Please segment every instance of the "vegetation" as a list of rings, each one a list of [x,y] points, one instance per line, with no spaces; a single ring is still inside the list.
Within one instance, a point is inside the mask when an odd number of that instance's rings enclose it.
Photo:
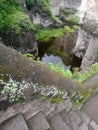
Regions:
[[[21,3],[16,3],[15,0],[0,0],[0,32],[5,31],[3,30],[11,29],[16,33],[18,34],[22,31],[26,31],[33,28],[33,26],[30,20],[29,21],[29,17],[25,14],[24,13],[22,8],[20,4]]]
[[[73,76],[72,77],[73,79],[80,83],[82,83],[88,79],[89,78],[96,74],[98,74],[98,66],[95,64],[94,64],[90,67],[92,68],[90,68],[86,71],[83,73],[77,72],[79,71],[74,72]]]
[[[64,33],[67,35],[69,35],[69,34],[74,32],[75,31],[68,26],[63,27],[65,28],[53,29],[46,29],[48,30],[42,29],[43,30],[38,30],[36,34],[36,39],[39,41],[47,42],[48,41],[52,38],[56,38],[61,36],[65,34]]]
[[[19,101],[20,98],[25,98],[24,93],[23,95],[23,90],[24,90],[32,85],[26,82],[27,81],[22,81],[22,83],[15,81],[14,80],[10,78],[8,82],[4,82],[3,80],[0,80],[0,83],[1,81],[3,86],[4,86],[2,91],[0,93],[3,94],[7,94],[9,96],[9,100],[8,98],[9,102],[12,102],[10,103],[14,102]]]
[[[74,73],[72,74],[73,73],[69,70],[65,70],[64,66],[60,64],[55,65],[52,63],[50,63],[48,64],[51,69],[59,73],[64,75],[66,77],[74,79],[76,81],[81,84],[89,78],[96,74],[98,74],[98,66],[95,64],[92,65],[90,69],[89,67],[89,70],[88,70],[83,73],[79,72],[78,69],[75,69]]]
[[[72,23],[73,24],[77,24],[78,22],[78,15],[76,14],[72,15],[74,14],[70,15],[69,14],[69,18],[68,16],[66,20],[67,20],[67,21]]]
[[[72,76],[72,72],[69,70],[65,70],[64,66],[62,64],[58,64],[54,65],[53,63],[48,63],[48,66],[53,70],[59,73],[64,75],[66,77],[71,78]]]
[[[43,15],[42,12],[43,12],[47,13],[45,14],[52,18],[52,20],[53,20],[57,22],[62,22],[58,19],[60,18],[55,17],[52,13],[51,9],[50,8],[50,0],[26,0],[27,7],[29,10],[33,10],[33,12],[38,12],[42,15]]]

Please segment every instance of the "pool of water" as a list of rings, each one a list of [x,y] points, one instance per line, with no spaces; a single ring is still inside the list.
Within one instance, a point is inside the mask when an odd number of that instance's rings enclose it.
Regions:
[[[64,66],[65,69],[70,69],[71,67],[71,65],[66,66],[63,62],[61,58],[62,57],[56,56],[55,56],[52,54],[47,54],[45,53],[42,58],[41,60],[43,60],[41,61],[47,64],[50,62],[54,64],[54,65],[58,64]]]
[[[69,51],[69,53],[64,51],[63,49],[56,46],[55,46],[53,42],[49,43],[51,42],[47,43],[40,43],[38,46],[39,56],[42,62],[46,64],[48,64],[50,62],[54,64],[54,65],[58,64],[64,66],[65,69],[70,69],[72,72],[75,67],[80,67],[81,63],[81,59],[80,59],[74,55],[72,55]]]

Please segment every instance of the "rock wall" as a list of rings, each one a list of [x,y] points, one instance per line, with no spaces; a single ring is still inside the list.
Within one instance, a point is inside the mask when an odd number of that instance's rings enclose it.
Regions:
[[[25,56],[24,56],[16,51],[12,49],[7,47],[0,43],[0,74],[4,74],[3,76],[5,80],[6,79],[10,77],[8,76],[10,76],[17,81],[25,80],[29,82],[37,83],[41,86],[58,86],[58,88],[62,89],[66,88],[67,91],[67,89],[71,92],[74,87],[78,89],[75,90],[81,90],[81,86],[79,84],[72,80],[67,78],[64,76],[52,70],[48,67],[42,64],[30,59]],[[2,77],[1,75],[0,76]]]
[[[22,53],[32,53],[35,57],[38,56],[38,50],[37,43],[35,38],[35,34],[34,30],[31,29],[31,30],[24,32],[23,32],[18,35],[13,32],[11,31],[13,30],[9,30],[4,33],[4,36],[2,33],[2,39],[5,45],[9,46],[21,52]]]
[[[79,5],[80,7],[81,1],[82,0],[69,0],[71,1],[67,0],[50,0],[50,11],[52,11],[52,13],[55,17],[56,16],[60,18],[61,16],[60,9],[61,11],[61,9],[65,11],[65,10],[69,9],[70,10],[74,10],[72,11],[77,12]],[[41,6],[40,8],[38,5],[38,9],[39,7],[41,11],[38,12],[37,10],[34,15],[34,11],[29,11],[30,16],[33,22],[33,23],[38,24],[40,24],[44,26],[44,27],[48,27],[49,25],[56,26],[54,25],[54,21],[57,22],[57,21],[51,18],[49,18],[49,14],[47,13],[49,13],[47,9],[46,13]],[[60,22],[58,26],[60,26],[61,23],[61,25],[64,23]],[[61,18],[60,20],[62,21]]]
[[[80,16],[80,20],[79,22],[81,26],[78,34],[78,37],[75,49],[74,50],[75,54],[79,57],[82,57],[83,58],[81,66],[82,69],[85,69],[91,65],[96,62],[97,58],[98,41],[98,36],[97,38],[98,32],[98,27],[97,29],[98,23],[98,0],[94,1],[96,0],[85,1],[83,0],[82,1],[80,8],[80,13],[79,11]]]
[[[59,9],[61,8],[65,9],[64,8],[74,9],[73,10],[77,11],[79,6],[80,6],[81,2],[81,0],[51,0],[50,2],[52,13],[55,15],[59,15]]]

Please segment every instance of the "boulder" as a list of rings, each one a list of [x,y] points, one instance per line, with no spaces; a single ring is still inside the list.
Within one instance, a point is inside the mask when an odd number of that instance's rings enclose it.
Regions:
[[[4,41],[5,45],[10,46],[15,49],[23,53],[31,53],[35,55],[36,57],[38,54],[38,50],[37,43],[35,39],[35,35],[34,30],[30,30],[25,32],[23,32],[20,34],[19,35],[14,33],[14,32],[11,31],[13,30],[9,30],[5,32],[2,34],[2,40]]]
[[[72,80],[67,78],[61,74],[58,73],[52,70],[46,66],[33,60],[32,60],[12,49],[7,47],[0,43],[0,73],[4,75],[3,76],[6,80],[10,76],[14,79],[18,81],[25,80],[29,82],[38,83],[39,85],[48,86],[46,85],[53,86],[51,85],[56,86],[60,89],[64,89],[69,91],[71,92],[74,88],[76,91],[81,90],[81,86]]]

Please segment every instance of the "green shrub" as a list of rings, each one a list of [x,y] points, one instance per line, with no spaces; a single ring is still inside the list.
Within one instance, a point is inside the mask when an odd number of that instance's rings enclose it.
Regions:
[[[77,24],[78,22],[78,15],[76,14],[72,15],[74,14],[68,16],[70,17],[67,17],[67,21],[72,22],[70,23]]]
[[[34,0],[26,0],[26,4],[28,9],[30,10],[35,4]]]
[[[98,74],[98,66],[94,64],[93,64],[90,69],[86,71],[83,73],[77,72],[77,71],[73,73],[73,74],[72,78],[77,81],[77,82],[82,83],[88,79],[89,78],[96,74]]]
[[[9,1],[7,0],[0,0],[0,31],[5,30],[9,28],[14,30],[17,34],[24,30],[25,30],[25,31],[30,29],[34,27],[33,26],[29,19],[30,18],[26,15],[24,13],[20,4],[15,4],[17,3],[13,0],[14,1],[10,0]]]
[[[49,62],[48,65],[51,69],[65,76],[66,77],[67,77],[71,78],[72,76],[72,72],[69,70],[65,70],[64,66],[62,64],[58,64],[54,65],[53,63]]]
[[[79,30],[79,26],[78,25],[74,25],[73,28],[75,30]]]
[[[29,18],[30,17],[26,15],[22,12],[18,11],[17,12],[8,16],[8,21],[9,19],[8,23],[9,21],[9,27],[13,30],[14,30],[16,34],[18,34],[24,31],[27,31],[34,28],[34,27]]]
[[[54,29],[50,29],[44,30],[45,29],[41,30],[38,30],[36,34],[36,39],[39,41],[47,42],[48,41],[52,38],[56,38],[62,36],[65,32],[66,35],[70,35],[69,34],[74,32],[75,31],[68,26],[63,27],[65,28]]]

